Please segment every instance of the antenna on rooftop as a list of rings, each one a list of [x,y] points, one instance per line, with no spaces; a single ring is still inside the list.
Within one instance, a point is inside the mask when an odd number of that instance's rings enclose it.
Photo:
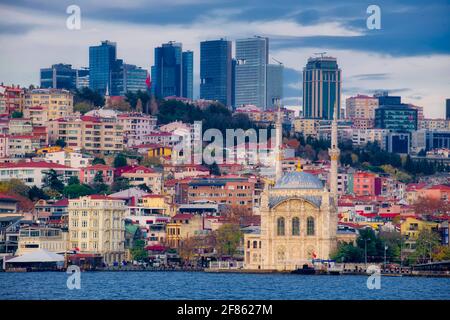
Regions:
[[[324,55],[328,52],[321,52],[317,53],[314,53],[314,55],[320,55],[321,58],[324,58]]]

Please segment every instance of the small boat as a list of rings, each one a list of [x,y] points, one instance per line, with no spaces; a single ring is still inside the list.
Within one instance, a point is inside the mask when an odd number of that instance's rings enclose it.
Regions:
[[[311,267],[306,264],[305,264],[301,267],[303,268],[299,268],[291,272],[291,273],[296,274],[308,275],[312,275],[316,274],[316,270],[312,267]]]

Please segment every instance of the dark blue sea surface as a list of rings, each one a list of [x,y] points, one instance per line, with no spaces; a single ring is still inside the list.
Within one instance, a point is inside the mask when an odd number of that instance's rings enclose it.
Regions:
[[[81,272],[81,289],[68,290],[66,283],[69,275],[62,272],[32,272],[30,273],[0,273],[0,300],[43,299],[86,299],[90,300],[107,299],[196,299],[204,300],[211,299],[297,299],[301,300],[312,299],[421,299],[441,299],[450,300],[450,278],[396,277],[381,277],[381,288],[369,290],[366,285],[368,276],[357,276],[347,275],[333,276],[319,275],[315,276],[283,274],[254,274],[185,272]]]

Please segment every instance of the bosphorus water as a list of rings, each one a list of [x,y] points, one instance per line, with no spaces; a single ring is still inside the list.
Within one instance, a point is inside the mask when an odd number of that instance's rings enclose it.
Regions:
[[[278,299],[286,300],[329,299],[342,299],[346,300],[357,299],[369,300],[384,299],[439,299],[450,300],[450,278],[400,277],[381,277],[381,288],[369,290],[366,284],[368,276],[357,276],[347,275],[333,276],[319,275],[315,276],[284,274],[250,274],[228,273],[180,272],[81,272],[81,289],[68,290],[66,283],[69,275],[62,272],[33,272],[29,273],[0,273],[0,300],[45,299],[86,299],[90,300],[107,299],[195,299],[203,300],[214,299],[261,299],[265,300]]]

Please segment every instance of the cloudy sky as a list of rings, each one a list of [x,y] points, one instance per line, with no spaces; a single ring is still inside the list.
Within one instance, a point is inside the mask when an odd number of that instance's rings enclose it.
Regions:
[[[39,84],[39,68],[61,62],[80,67],[88,65],[88,47],[107,39],[118,43],[118,57],[129,63],[149,69],[153,62],[153,49],[162,43],[172,40],[182,42],[184,49],[194,50],[195,60],[195,81],[194,95],[198,97],[199,67],[199,41],[224,37],[230,40],[257,35],[270,37],[270,55],[285,64],[285,103],[292,105],[301,104],[301,71],[308,58],[318,52],[325,52],[336,57],[343,73],[343,98],[359,93],[371,94],[376,90],[387,89],[390,93],[403,96],[403,101],[423,106],[426,117],[444,117],[445,98],[450,98],[450,0],[412,0],[378,1],[350,0],[344,1],[302,0],[98,0],[0,0],[0,82],[24,85]],[[81,9],[81,30],[70,30],[66,28],[67,6],[77,4]],[[381,8],[381,30],[370,30],[366,28],[367,6],[375,4]]]

